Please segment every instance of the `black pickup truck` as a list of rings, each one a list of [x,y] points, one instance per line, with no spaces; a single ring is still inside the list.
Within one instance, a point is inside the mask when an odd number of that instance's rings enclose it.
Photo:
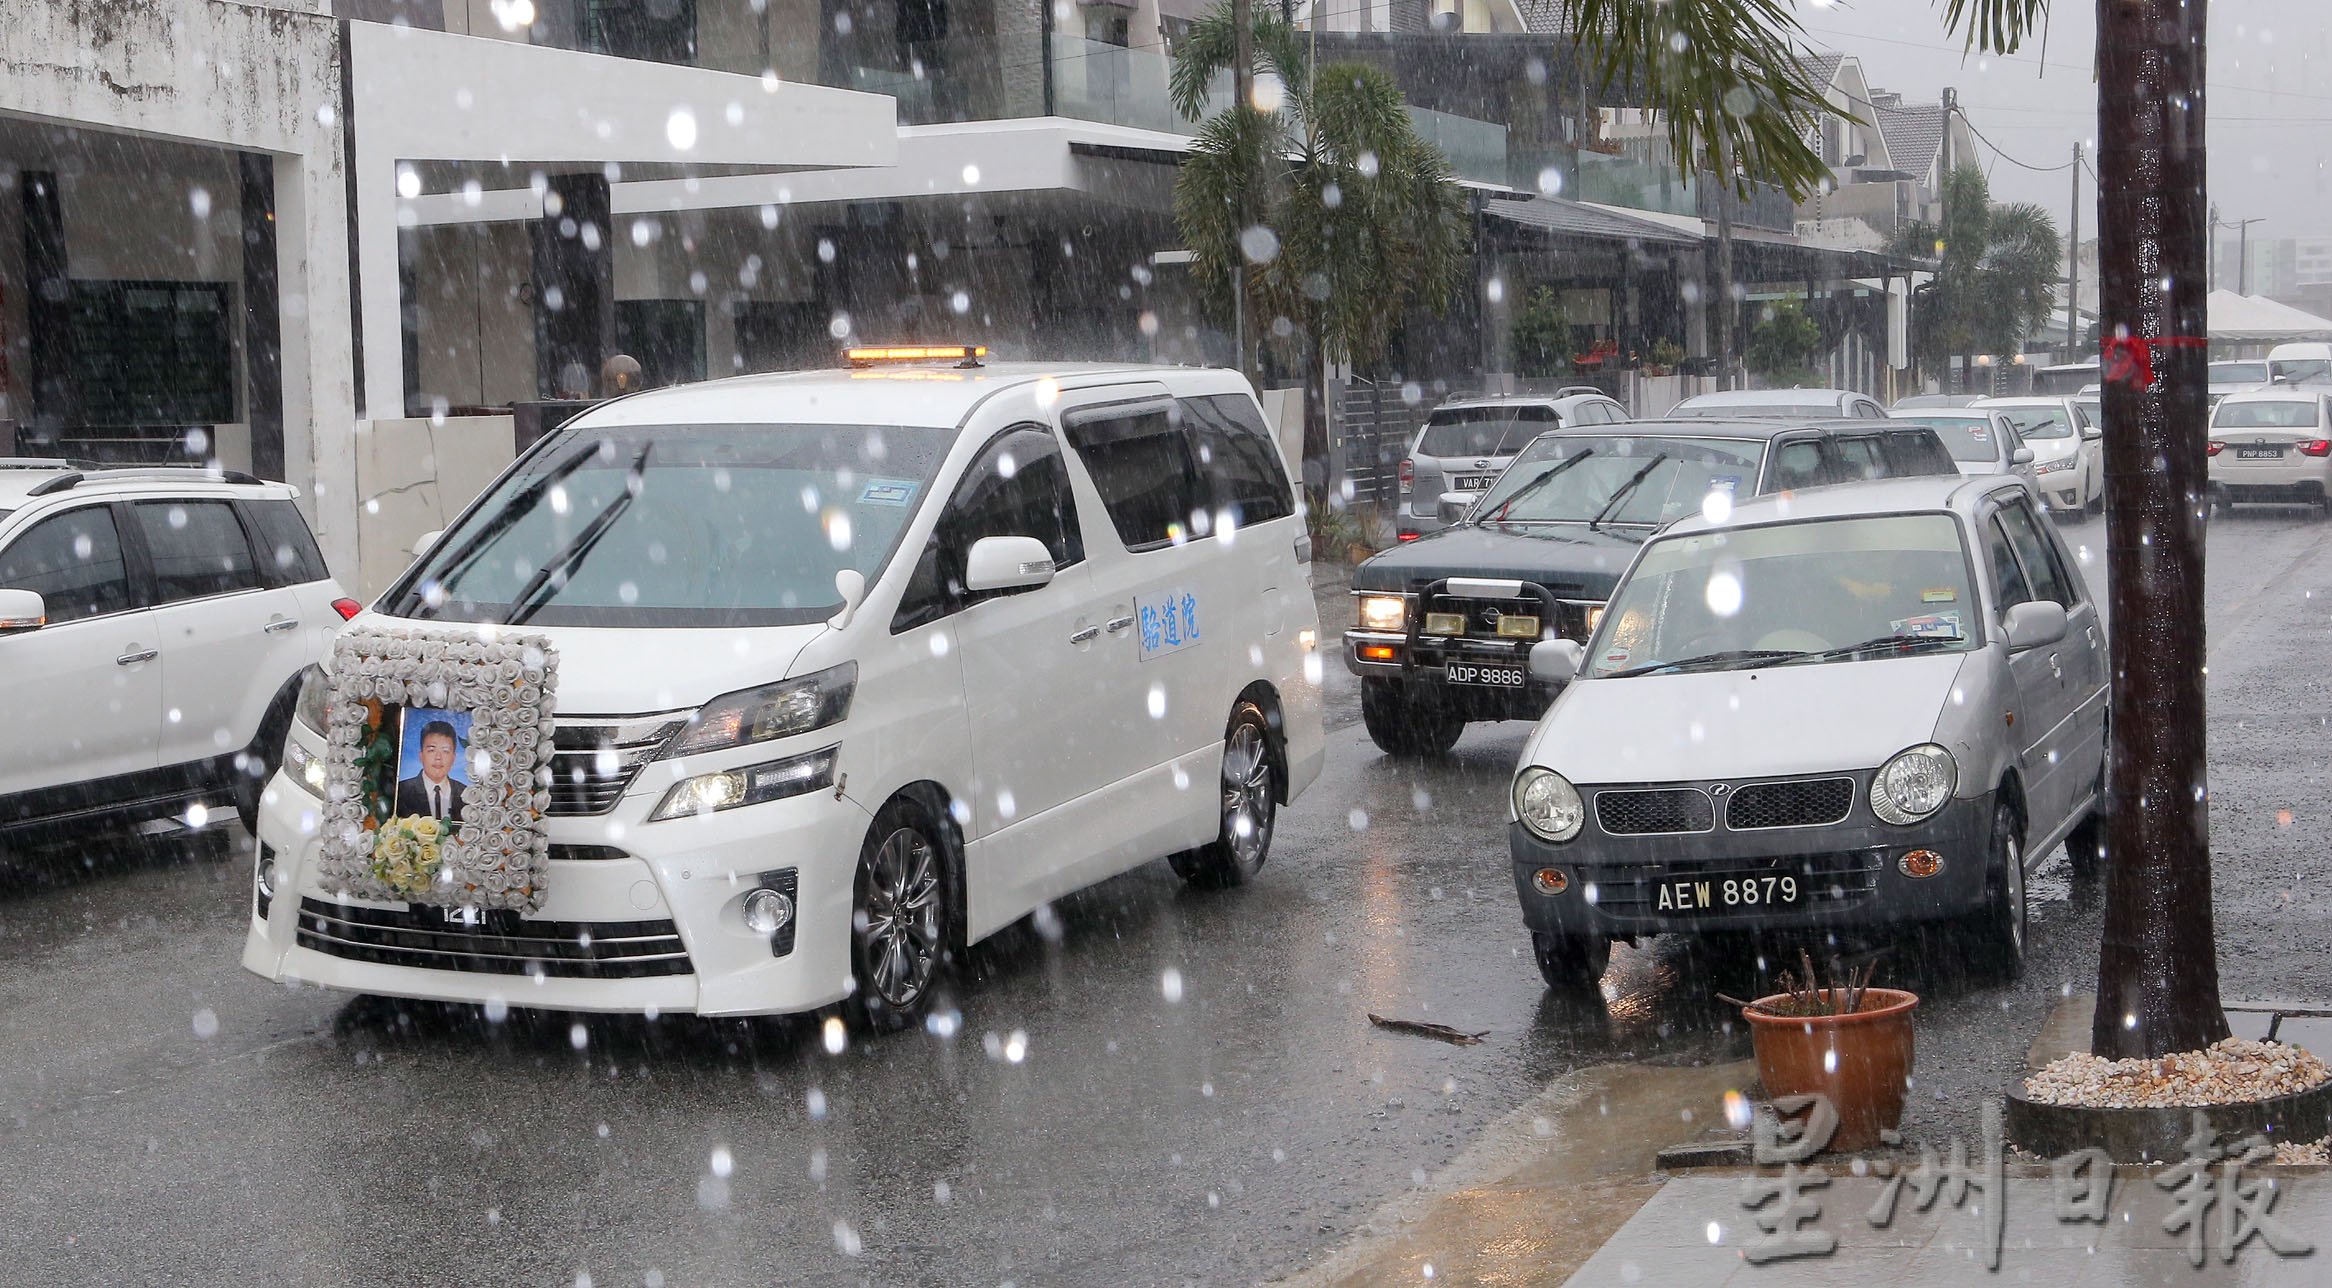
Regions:
[[[1667,523],[1688,513],[1721,513],[1733,497],[1907,475],[1952,475],[1958,468],[1933,429],[1911,422],[1662,421],[1551,431],[1533,440],[1487,490],[1444,497],[1448,527],[1374,556],[1354,571],[1357,627],[1344,635],[1344,662],[1361,680],[1364,724],[1380,749],[1397,756],[1446,752],[1470,721],[1539,718],[1558,690],[1529,675],[1528,650],[1543,638],[1586,639],[1639,545]]]

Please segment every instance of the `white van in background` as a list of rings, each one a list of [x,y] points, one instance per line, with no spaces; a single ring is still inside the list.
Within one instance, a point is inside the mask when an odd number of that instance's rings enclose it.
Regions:
[[[2332,383],[2332,343],[2316,342],[2294,342],[2275,346],[2269,352],[2267,364],[2271,379],[2279,383]]]

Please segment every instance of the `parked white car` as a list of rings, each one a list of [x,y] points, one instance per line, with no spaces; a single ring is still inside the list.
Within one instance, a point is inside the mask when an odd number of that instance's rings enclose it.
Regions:
[[[2101,422],[2091,415],[2084,399],[2077,395],[1988,398],[1973,406],[1999,412],[2010,420],[2024,445],[2031,450],[2033,482],[2052,508],[2101,513],[2104,504],[2103,433]]]
[[[1255,876],[1270,851],[1278,808],[1315,781],[1324,757],[1316,610],[1308,585],[1309,546],[1288,475],[1250,387],[1237,373],[1173,367],[926,364],[742,378],[644,393],[585,412],[522,457],[392,586],[359,625],[506,622],[546,635],[560,651],[546,900],[537,913],[450,917],[439,907],[345,899],[318,879],[322,684],[315,685],[266,801],[244,965],[258,974],[366,993],[576,1010],[734,1015],[809,1011],[839,1002],[876,1029],[915,1022],[957,952],[1066,894],[1160,857],[1195,884],[1236,884]]]
[[[1691,419],[1767,418],[1804,419],[1882,419],[1888,413],[1870,396],[1849,390],[1818,388],[1781,389],[1723,391],[1697,395],[1682,400],[1667,413],[1670,418]]]
[[[273,770],[301,671],[322,655],[333,631],[359,607],[330,577],[289,485],[187,468],[75,469],[53,460],[0,460],[0,745],[0,843],[170,816],[254,819],[260,785]]]
[[[2208,444],[2208,476],[2214,508],[2224,511],[2243,501],[2313,504],[2321,514],[2332,515],[2332,401],[2319,386],[2281,386],[2267,390],[2229,395],[2212,412]]]
[[[2038,487],[2034,451],[2023,442],[2009,416],[2004,411],[1974,407],[1942,409],[1919,408],[1890,412],[1891,418],[1931,427],[1952,454],[1958,474],[1972,477],[2012,473]]]
[[[1487,489],[1530,441],[1545,431],[1612,424],[1630,419],[1624,406],[1595,389],[1544,396],[1517,396],[1455,401],[1433,408],[1399,465],[1395,536],[1399,542],[1413,541],[1448,526],[1439,511],[1442,498],[1449,492],[1479,492]]]
[[[1958,919],[1978,956],[2009,974],[2022,967],[2027,868],[2066,841],[2077,869],[2097,864],[2108,708],[2105,636],[2077,564],[2022,482],[1997,478],[1897,479],[1746,500],[1721,520],[1691,516],[1644,546],[1587,644],[1555,639],[1533,646],[1533,673],[1567,685],[1526,741],[1512,790],[1510,841],[1516,886],[1541,970],[1550,987],[1580,987],[1601,975],[1612,938],[1750,931],[1848,932]]]

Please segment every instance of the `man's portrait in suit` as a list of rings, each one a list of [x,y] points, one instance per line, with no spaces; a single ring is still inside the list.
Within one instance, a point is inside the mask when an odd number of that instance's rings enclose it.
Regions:
[[[393,813],[397,817],[422,817],[461,822],[467,769],[464,765],[469,714],[426,708],[406,708],[402,714],[402,735]]]

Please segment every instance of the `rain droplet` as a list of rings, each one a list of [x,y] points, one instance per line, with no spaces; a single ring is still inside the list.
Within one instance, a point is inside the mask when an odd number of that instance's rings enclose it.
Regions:
[[[686,151],[693,149],[698,139],[698,125],[695,117],[689,109],[682,107],[673,109],[666,122],[666,133],[668,141],[676,150]]]
[[[216,1036],[219,1029],[219,1023],[215,1013],[211,1008],[205,1007],[192,1012],[192,1031],[198,1039],[208,1040]]]
[[[1240,241],[1242,253],[1249,262],[1260,264],[1268,263],[1276,259],[1279,248],[1279,238],[1270,228],[1260,225],[1254,225],[1241,232]]]
[[[1369,826],[1369,815],[1365,810],[1358,808],[1353,808],[1348,815],[1348,823],[1353,831],[1364,831]]]
[[[1165,692],[1161,684],[1154,683],[1148,692],[1147,703],[1148,713],[1152,719],[1162,719],[1166,712],[1167,705]]]
[[[839,1055],[845,1050],[848,1040],[844,1022],[837,1016],[828,1016],[822,1027],[822,1040],[824,1048],[829,1055]]]
[[[714,1176],[725,1179],[731,1176],[734,1166],[732,1152],[725,1146],[716,1146],[711,1152],[709,1159],[709,1167]]]
[[[1005,1040],[1003,1050],[1005,1060],[1012,1064],[1021,1064],[1028,1054],[1028,1039],[1024,1031],[1015,1028]]]
[[[1169,967],[1161,974],[1161,987],[1163,996],[1168,1003],[1178,1003],[1182,1000],[1184,992],[1184,980],[1179,970]]]
[[[578,1022],[571,1025],[569,1034],[570,1046],[577,1051],[583,1051],[588,1045],[588,1034],[585,1026]]]

